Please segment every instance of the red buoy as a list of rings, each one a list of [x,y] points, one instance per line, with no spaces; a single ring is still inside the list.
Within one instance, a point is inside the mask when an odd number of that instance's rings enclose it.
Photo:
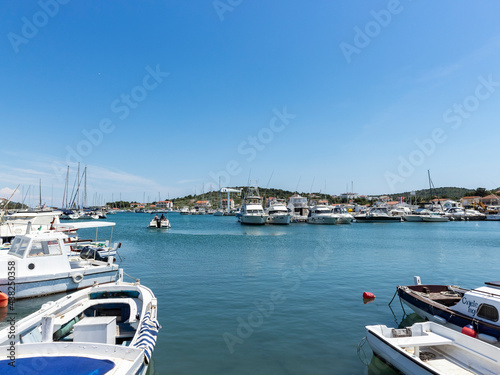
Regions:
[[[375,295],[373,293],[369,292],[364,292],[363,295],[363,299],[374,299],[375,297]]]
[[[4,293],[0,292],[0,308],[6,307],[8,304],[8,296]]]
[[[473,326],[471,325],[467,325],[462,328],[462,334],[464,334],[474,338],[477,336],[477,332],[475,331]]]

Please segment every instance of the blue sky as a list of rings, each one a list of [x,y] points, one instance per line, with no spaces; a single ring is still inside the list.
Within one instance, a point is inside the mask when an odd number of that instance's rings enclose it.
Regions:
[[[78,160],[88,168],[89,197],[136,199],[181,196],[217,187],[219,174],[224,186],[246,185],[249,177],[260,185],[307,192],[311,190],[340,195],[353,182],[356,193],[379,194],[426,188],[429,168],[436,186],[500,187],[500,170],[496,169],[499,138],[498,112],[500,97],[500,3],[492,1],[373,1],[369,2],[299,1],[252,2],[248,0],[192,1],[111,1],[41,0],[37,2],[8,2],[1,7],[0,124],[3,140],[0,152],[0,196],[7,196],[19,183],[25,190],[42,179],[44,202],[61,203],[66,166],[70,163],[72,184]]]

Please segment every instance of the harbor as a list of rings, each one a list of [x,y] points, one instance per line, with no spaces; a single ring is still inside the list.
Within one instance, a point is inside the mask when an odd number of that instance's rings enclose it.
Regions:
[[[302,224],[253,226],[241,225],[234,216],[215,217],[211,215],[182,215],[173,212],[168,215],[172,227],[167,230],[151,230],[146,228],[148,215],[133,213],[120,213],[113,215],[114,229],[113,237],[122,243],[117,263],[125,272],[153,290],[158,300],[158,319],[163,327],[159,334],[149,373],[197,373],[201,367],[208,374],[224,373],[331,374],[393,374],[392,369],[371,355],[367,346],[364,358],[358,354],[358,344],[365,335],[364,326],[372,324],[399,325],[406,316],[399,302],[389,305],[398,285],[411,284],[418,273],[424,282],[436,284],[442,283],[473,287],[494,279],[498,247],[498,223],[491,221],[455,221],[428,225],[410,222],[395,225],[391,223],[373,223],[331,226]],[[16,303],[21,315],[32,313],[53,296],[20,301]],[[377,296],[373,302],[365,304],[362,297],[363,291],[371,291]],[[83,237],[94,236],[92,229],[80,229]],[[483,259],[490,259],[490,267],[485,269]],[[411,315],[412,310],[406,306],[405,312]]]

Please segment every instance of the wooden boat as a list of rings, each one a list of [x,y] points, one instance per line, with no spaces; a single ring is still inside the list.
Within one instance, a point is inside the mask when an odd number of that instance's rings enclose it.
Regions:
[[[160,327],[157,321],[157,301],[152,291],[146,287],[139,284],[126,283],[121,280],[113,284],[98,285],[67,295],[56,301],[44,304],[40,309],[27,317],[16,322],[14,335],[9,326],[0,332],[0,350],[7,355],[0,360],[0,367],[3,373],[26,374],[30,373],[86,375],[90,374],[125,375],[142,375],[146,373],[155,345],[158,331]]]
[[[408,306],[424,319],[448,325],[454,329],[459,330],[468,325],[472,325],[479,338],[495,344],[500,337],[500,323],[499,319],[500,301],[500,282],[485,282],[486,286],[470,290],[450,285],[420,285],[420,278],[416,276],[416,285],[402,286],[397,286],[397,292],[402,302]]]
[[[395,368],[407,375],[435,374],[500,374],[500,348],[494,346],[433,322],[415,323],[410,327],[402,329],[393,329],[383,325],[366,326],[367,340],[375,355]]]

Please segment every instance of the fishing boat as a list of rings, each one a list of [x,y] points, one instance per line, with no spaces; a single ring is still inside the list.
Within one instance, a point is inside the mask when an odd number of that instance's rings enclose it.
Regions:
[[[290,224],[292,215],[289,213],[287,208],[283,199],[275,199],[267,210],[268,217],[267,222],[270,224],[282,225],[286,225]]]
[[[269,215],[264,211],[262,204],[262,199],[256,186],[250,186],[247,190],[240,212],[239,220],[241,224],[254,225],[262,225],[266,224]]]
[[[472,325],[479,338],[496,344],[500,338],[500,323],[499,319],[500,301],[500,282],[486,282],[484,286],[474,289],[464,289],[457,286],[447,285],[424,285],[420,283],[420,278],[415,275],[415,285],[397,286],[397,292],[402,302],[423,318],[447,325],[454,329],[459,330],[468,325]]]
[[[331,225],[336,224],[339,219],[337,216],[333,215],[331,207],[326,205],[316,205],[311,208],[308,214],[307,223],[312,224],[324,224]]]
[[[384,325],[376,325],[366,326],[367,340],[371,347],[374,354],[393,367],[405,374],[409,375],[440,374],[444,375],[455,374],[500,374],[500,348],[494,346],[433,322],[425,322],[423,323],[416,323],[410,327],[399,329],[390,328]]]
[[[116,283],[105,285],[97,285],[65,296],[54,302],[48,302],[37,311],[23,319],[16,321],[14,335],[9,326],[0,332],[0,350],[9,354],[15,347],[15,353],[12,357],[4,356],[0,361],[1,373],[6,373],[27,374],[69,374],[78,375],[119,374],[142,375],[146,374],[154,349],[160,325],[157,320],[157,300],[150,289],[137,283],[133,284],[123,282],[120,278]]]
[[[380,222],[384,223],[393,222],[401,222],[401,216],[393,216],[389,215],[387,207],[372,207],[366,214],[362,214],[354,216],[357,222],[364,222],[375,223]]]
[[[79,256],[68,256],[68,236],[65,232],[51,231],[32,231],[28,228],[28,233],[15,237],[7,254],[0,256],[0,269],[7,270],[8,266],[14,263],[15,271],[15,293],[16,299],[28,298],[85,288],[97,283],[106,283],[115,282],[119,276],[119,267],[115,264],[112,256],[106,261],[97,260],[93,257],[85,259]],[[8,293],[11,284],[6,271],[0,275],[0,292]]]

